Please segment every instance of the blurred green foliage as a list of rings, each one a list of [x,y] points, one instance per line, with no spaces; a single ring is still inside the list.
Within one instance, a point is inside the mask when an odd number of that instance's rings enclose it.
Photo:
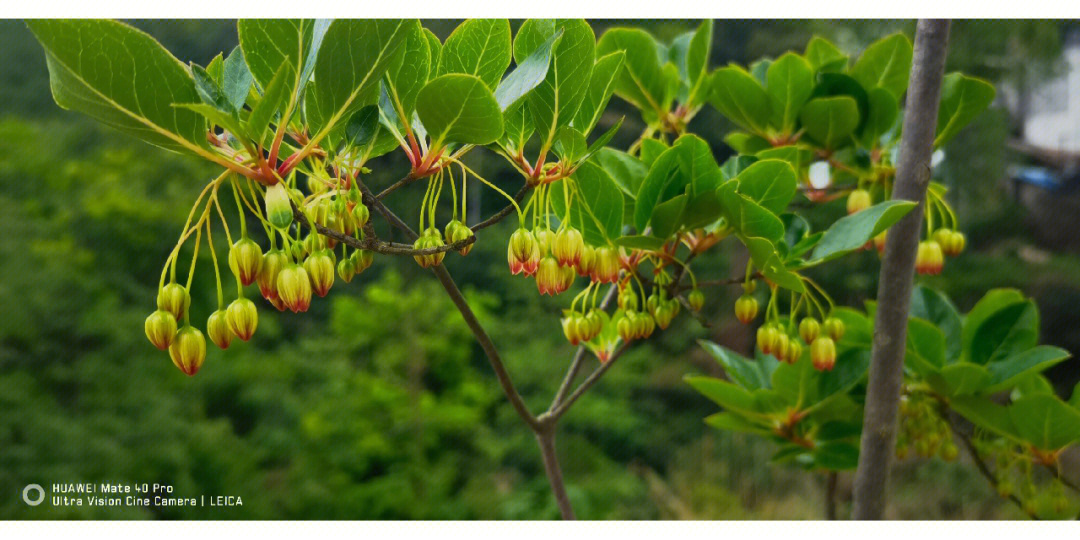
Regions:
[[[152,308],[160,268],[198,190],[214,174],[210,167],[145,145],[56,108],[49,97],[43,54],[21,22],[0,23],[0,306],[0,518],[557,518],[535,443],[503,397],[479,348],[436,282],[409,259],[381,259],[349,285],[340,283],[305,316],[278,313],[260,300],[260,328],[255,340],[212,352],[195,378],[186,378],[144,340],[141,323]],[[710,429],[700,421],[714,408],[682,381],[683,374],[715,370],[693,341],[705,337],[749,351],[750,333],[730,316],[736,290],[707,290],[706,328],[686,316],[651,341],[637,346],[563,419],[557,440],[570,496],[579,516],[587,518],[821,518],[824,479],[767,463],[771,442]],[[1016,286],[1038,299],[1044,318],[1042,341],[1080,351],[1068,315],[1080,293],[1080,258],[1061,252],[1034,259],[1008,195],[998,184],[1005,163],[1000,147],[1010,130],[1007,116],[988,112],[949,146],[948,177],[973,247],[933,281],[966,309],[990,286]],[[546,407],[573,354],[557,326],[562,301],[538,298],[531,283],[509,275],[505,267],[506,227],[485,230],[469,258],[447,257],[448,264],[501,351],[519,389],[534,412]],[[967,465],[933,462],[902,466],[894,484],[896,517],[984,518],[1017,516]],[[30,482],[155,482],[173,485],[177,496],[241,495],[244,506],[232,508],[27,508],[15,494]],[[852,50],[892,30],[910,28],[908,22],[728,21],[716,26],[713,59],[744,62],[802,46],[813,32],[824,33]],[[181,59],[202,62],[235,44],[234,25],[227,21],[138,21]],[[861,303],[876,291],[877,258],[869,253],[821,269],[815,276],[843,303]],[[998,43],[958,22],[951,60],[971,72]],[[746,255],[726,249],[703,261],[701,280],[737,274]],[[719,154],[729,127],[711,110],[696,119]],[[195,290],[209,295],[192,303],[208,311],[214,304],[208,258],[201,258]],[[505,181],[504,164],[492,156],[469,156],[488,179]],[[637,135],[625,105],[615,100],[603,124],[628,116],[619,141]],[[669,21],[648,26],[662,39],[686,30],[693,22]],[[402,167],[395,156],[371,183],[385,186]],[[487,194],[473,205],[485,215],[502,205]],[[1029,30],[1005,31],[999,39],[1026,42]],[[402,196],[391,202],[406,215],[416,215]],[[1042,51],[1059,42],[1039,34]],[[841,516],[849,495],[841,477]],[[1040,32],[1060,31],[1061,24],[1047,23]],[[1073,375],[1063,363],[1061,382]],[[1004,79],[1012,73],[984,73]]]

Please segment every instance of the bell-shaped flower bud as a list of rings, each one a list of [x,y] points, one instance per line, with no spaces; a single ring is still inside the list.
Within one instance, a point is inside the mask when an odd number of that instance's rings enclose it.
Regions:
[[[944,263],[944,255],[940,244],[934,240],[919,242],[916,259],[916,270],[919,274],[928,275],[936,275],[941,273]]]
[[[758,301],[752,295],[744,294],[735,302],[735,314],[738,320],[744,324],[748,324],[754,320],[758,313]]]
[[[818,321],[813,317],[805,317],[799,324],[799,334],[804,343],[810,344],[820,335],[821,327]]]
[[[183,286],[177,283],[169,283],[159,290],[157,301],[157,306],[159,310],[169,311],[177,321],[184,318],[190,305],[190,295],[187,289]]]
[[[540,262],[535,277],[538,290],[540,294],[554,295],[559,293],[563,282],[563,277],[560,266],[555,258],[550,256],[544,256]]]
[[[337,265],[338,276],[346,283],[349,283],[356,274],[356,268],[355,259],[351,256],[342,258]]]
[[[227,321],[227,314],[226,310],[217,310],[211,314],[207,321],[207,335],[213,343],[223,350],[228,348],[232,341],[233,335],[229,328]]]
[[[192,376],[196,374],[204,363],[206,354],[206,343],[203,333],[193,326],[187,325],[178,330],[175,338],[169,349],[170,356],[175,366],[187,375]]]
[[[851,192],[847,200],[847,210],[848,214],[853,214],[870,207],[872,204],[871,194],[867,190],[861,189],[856,189]]]
[[[593,267],[592,281],[600,283],[614,283],[618,278],[620,266],[618,254],[614,249],[605,246],[596,248],[595,253],[596,260]]]
[[[958,231],[947,229],[940,229],[935,233],[934,237],[941,247],[944,255],[954,257],[960,254],[966,246],[966,238],[964,234]]]
[[[265,200],[265,206],[267,219],[276,229],[284,230],[291,225],[293,218],[293,214],[292,207],[285,183],[279,182],[266,189]]]
[[[177,330],[177,320],[171,312],[159,309],[150,314],[146,319],[144,325],[145,332],[150,342],[156,347],[161,350],[167,350],[172,343],[175,337]]]
[[[473,236],[473,231],[463,223],[457,220],[453,220],[448,223],[445,229],[445,238],[448,243],[453,244],[466,240]],[[475,243],[470,243],[458,249],[459,254],[463,256],[467,255],[472,249]]]
[[[619,288],[617,299],[619,308],[630,312],[638,310],[639,304],[638,295],[636,294],[631,286],[627,285]]]
[[[619,336],[622,340],[628,342],[636,339],[635,322],[637,317],[635,311],[625,311],[619,318],[616,324],[616,329]]]
[[[569,227],[565,227],[554,235],[552,243],[552,253],[561,266],[576,266],[579,262],[585,246],[582,234],[576,229]]]
[[[258,312],[256,306],[251,300],[244,298],[238,298],[229,305],[226,312],[226,320],[230,331],[237,337],[243,341],[247,341],[252,337],[256,330],[258,323]]]
[[[288,257],[281,251],[276,249],[272,249],[263,256],[260,270],[257,277],[258,286],[263,297],[272,302],[278,297],[277,288],[277,279],[280,272],[289,262]]]
[[[545,257],[551,254],[551,249],[554,238],[554,233],[547,229],[539,229],[532,232],[536,241],[541,257]]]
[[[836,357],[835,343],[830,337],[820,336],[811,343],[811,360],[814,368],[820,371],[831,371],[835,365]]]
[[[335,271],[335,264],[333,254],[330,250],[326,249],[314,253],[304,261],[304,267],[311,281],[312,290],[320,297],[325,297],[334,283]]]
[[[368,222],[370,218],[370,210],[361,202],[357,202],[351,212],[354,224],[358,229],[362,229]]]
[[[527,271],[534,252],[538,253],[535,243],[535,239],[531,232],[523,228],[518,228],[511,236],[508,244],[507,255],[508,264],[512,275],[516,275],[520,273],[524,273],[530,276],[532,272]]]
[[[354,262],[356,273],[360,274],[372,265],[374,253],[369,250],[356,250],[350,257]]]
[[[572,312],[565,317],[561,319],[561,324],[564,334],[564,335],[571,345],[576,346],[582,341],[582,337],[578,330],[578,322],[581,317],[577,312]]]
[[[822,328],[823,332],[834,341],[839,341],[845,333],[845,325],[841,319],[834,317],[828,317],[823,321]]]
[[[788,348],[785,361],[789,364],[795,364],[801,357],[803,350],[801,343],[797,340],[791,337],[788,342]]]
[[[778,330],[770,324],[768,324],[759,328],[756,336],[758,349],[764,354],[771,354],[779,334]]]
[[[433,227],[426,229],[414,243],[414,249],[425,249],[441,247],[445,245],[441,233]],[[429,268],[441,264],[445,256],[445,252],[437,252],[437,253],[422,255],[415,255],[414,259],[422,268]]]
[[[705,299],[703,294],[700,290],[695,288],[687,295],[687,302],[691,310],[695,312],[700,312],[704,305]]]
[[[281,270],[278,276],[277,289],[279,297],[286,307],[295,313],[307,311],[310,305],[312,290],[310,279],[305,268],[295,263],[291,263]]]
[[[257,280],[263,261],[263,252],[256,242],[247,237],[237,240],[230,250],[228,257],[229,267],[244,286],[249,285]]]
[[[670,302],[666,302],[656,307],[658,308],[653,312],[653,317],[657,326],[663,330],[668,328],[677,313],[676,309]]]
[[[596,261],[595,248],[586,244],[583,248],[581,255],[578,262],[575,266],[575,270],[579,276],[591,276]]]
[[[771,353],[774,357],[783,362],[787,362],[787,357],[790,341],[791,341],[788,335],[782,330],[777,330],[777,332],[771,347]]]

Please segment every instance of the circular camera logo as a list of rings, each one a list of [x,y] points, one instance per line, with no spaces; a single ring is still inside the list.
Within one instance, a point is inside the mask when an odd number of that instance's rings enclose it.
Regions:
[[[25,503],[30,506],[36,506],[42,503],[46,497],[43,488],[37,484],[31,484],[26,486],[22,492],[22,497]]]

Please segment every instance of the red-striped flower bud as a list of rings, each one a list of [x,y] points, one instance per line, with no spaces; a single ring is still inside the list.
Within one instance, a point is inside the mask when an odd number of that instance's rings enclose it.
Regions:
[[[595,253],[596,258],[593,269],[592,277],[592,281],[600,283],[615,283],[618,279],[620,267],[618,254],[614,249],[605,246],[596,248]]]
[[[758,301],[752,296],[748,294],[744,294],[735,302],[735,314],[738,320],[744,324],[748,324],[756,318],[758,311]]]
[[[278,297],[277,288],[277,279],[280,272],[289,262],[288,257],[281,251],[276,249],[272,249],[265,254],[262,261],[261,268],[257,277],[258,286],[263,297],[272,302]]]
[[[185,287],[177,283],[169,283],[159,290],[157,301],[157,306],[159,310],[167,311],[173,315],[176,320],[180,320],[184,318],[190,304],[190,297],[189,293]]]
[[[771,353],[774,357],[783,362],[786,362],[789,348],[790,340],[789,336],[782,330],[777,330],[777,332],[771,347]]]
[[[941,273],[944,262],[944,257],[941,246],[938,242],[932,240],[920,242],[918,248],[916,262],[916,270],[919,274],[930,275],[936,275]]]
[[[426,229],[414,243],[414,249],[425,249],[441,247],[445,245],[441,233],[433,227]],[[436,253],[421,255],[415,255],[414,259],[422,268],[429,268],[441,264],[445,256],[445,252],[438,252]]]
[[[813,317],[806,317],[799,323],[799,334],[804,343],[809,344],[813,342],[820,334],[821,327],[818,321]]]
[[[280,271],[277,282],[277,290],[279,297],[286,307],[295,313],[307,311],[310,305],[312,291],[310,279],[305,268],[295,263],[291,263]]]
[[[370,211],[363,203],[357,202],[353,208],[351,214],[352,214],[353,222],[356,228],[361,229],[367,224],[370,218]]]
[[[831,371],[835,365],[836,357],[835,342],[828,337],[822,336],[812,342],[811,346],[811,360],[814,368],[820,371]]]
[[[356,271],[356,274],[360,274],[372,265],[373,261],[373,252],[368,250],[357,250],[350,256],[353,260]]]
[[[206,351],[205,339],[201,331],[192,326],[188,325],[179,329],[173,342],[169,348],[169,353],[174,365],[184,373],[191,376],[197,373],[205,361]]]
[[[801,344],[795,339],[791,338],[788,343],[788,348],[785,360],[788,364],[795,364],[801,357],[803,349]]]
[[[244,298],[239,298],[230,303],[226,312],[226,320],[230,331],[237,337],[243,341],[247,341],[252,337],[256,330],[258,323],[258,312],[256,306],[251,300]]]
[[[960,254],[966,246],[966,238],[962,232],[942,228],[937,230],[934,234],[934,239],[940,245],[944,255],[954,257]]]
[[[539,264],[539,257],[534,236],[529,230],[523,228],[519,228],[512,234],[508,243],[507,253],[508,263],[510,270],[513,276],[523,272],[526,276],[530,275],[536,271],[536,266],[532,264],[535,254],[535,263]]]
[[[759,328],[756,335],[757,347],[762,353],[767,355],[772,353],[774,344],[779,334],[776,328],[774,328],[770,323]]]
[[[269,222],[275,227],[282,230],[287,229],[292,222],[293,216],[292,207],[285,183],[279,182],[266,189],[265,200],[266,215]]]
[[[325,297],[334,283],[335,271],[335,266],[333,253],[328,248],[314,253],[305,260],[304,267],[311,281],[312,290],[320,297]]]
[[[337,267],[338,275],[345,283],[349,283],[356,274],[356,267],[354,258],[350,256],[342,259],[338,262]]]
[[[705,299],[703,294],[700,290],[695,288],[687,295],[687,301],[691,310],[695,312],[700,312],[704,305]]]
[[[580,231],[570,227],[565,227],[554,235],[552,243],[552,253],[561,266],[575,266],[579,263],[584,247],[584,241]]]
[[[847,210],[848,214],[853,214],[870,207],[872,204],[871,194],[867,190],[861,189],[856,189],[851,192],[847,200]]]
[[[573,312],[561,319],[561,323],[564,335],[572,346],[576,346],[583,340],[580,332],[579,331],[578,321],[583,319],[580,314]]]
[[[575,270],[579,276],[591,276],[594,268],[596,259],[595,248],[586,244],[583,248],[581,255],[578,262],[575,266]]]
[[[536,241],[541,257],[545,257],[551,254],[551,249],[554,238],[554,233],[547,229],[539,229],[532,232]]]
[[[451,220],[445,228],[445,236],[447,243],[454,244],[468,239],[473,236],[473,231],[459,220]],[[457,250],[462,256],[468,255],[475,244],[470,243]]]
[[[632,312],[637,310],[639,306],[638,297],[631,286],[627,285],[619,288],[617,299],[619,308],[623,310]]]
[[[636,339],[635,327],[634,322],[637,317],[635,311],[625,311],[619,318],[616,324],[616,329],[619,336],[622,340],[628,342]]]
[[[177,320],[171,312],[159,309],[150,314],[146,319],[144,325],[145,332],[150,342],[156,347],[161,350],[167,350],[172,343],[175,337],[177,330]]]
[[[230,250],[228,257],[229,267],[245,287],[256,281],[263,262],[263,252],[256,242],[247,237],[237,240]]]
[[[834,341],[839,341],[843,336],[846,329],[843,321],[835,317],[828,317],[823,321],[822,328],[823,332],[827,335]]]
[[[211,314],[207,321],[207,335],[213,343],[223,350],[228,348],[232,341],[233,335],[228,326],[227,319],[227,312],[224,310],[217,310]]]
[[[546,256],[541,260],[536,273],[536,281],[538,289],[541,294],[555,295],[565,291],[572,284],[574,275],[572,268],[566,268],[559,266],[558,262],[553,256]]]

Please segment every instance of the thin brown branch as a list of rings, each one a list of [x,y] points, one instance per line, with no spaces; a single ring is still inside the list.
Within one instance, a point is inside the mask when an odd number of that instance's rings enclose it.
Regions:
[[[554,440],[554,425],[535,433],[541,452],[545,470],[563,520],[572,520],[576,519],[565,488],[560,465],[557,456]]]
[[[570,366],[559,388],[556,393],[548,410],[549,413],[562,403],[570,389],[573,382],[579,372],[587,351],[586,345],[580,345],[576,351]],[[616,297],[617,290],[617,286],[612,284],[599,305],[599,309],[605,310]]]
[[[607,362],[602,364],[558,406],[552,411],[545,413],[540,416],[540,421],[546,423],[556,423],[568,409],[573,406],[574,402],[598,382],[601,377],[612,367],[619,358],[629,347],[630,343],[625,343],[616,349]]]
[[[969,437],[964,434],[955,423],[952,417],[946,412],[942,413],[950,429],[956,438],[960,440],[963,447],[971,458],[977,469],[985,478],[990,485],[996,490],[997,488],[997,481],[993,473],[979,455]],[[1034,519],[1039,519],[1038,516],[1028,511],[1022,501],[1014,493],[1009,493],[1007,498],[1030,517]]]

